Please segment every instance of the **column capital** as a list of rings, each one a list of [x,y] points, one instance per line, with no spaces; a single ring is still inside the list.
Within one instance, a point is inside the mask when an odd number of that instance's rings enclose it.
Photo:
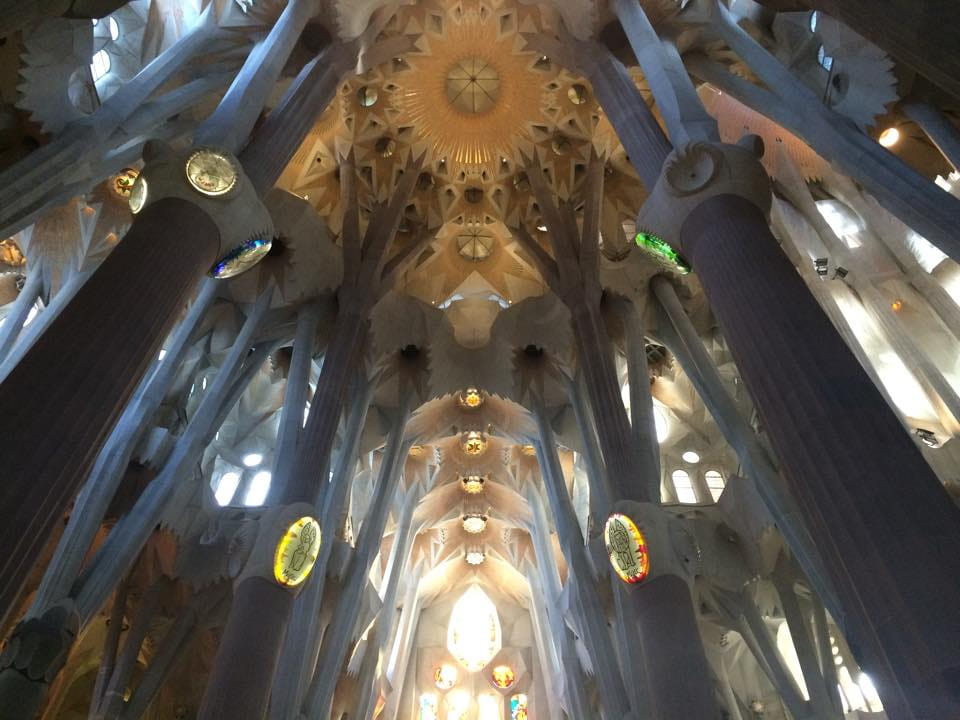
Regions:
[[[236,156],[227,150],[217,147],[196,147],[183,151],[175,149],[164,141],[152,140],[145,144],[143,154],[145,164],[131,192],[130,205],[134,214],[163,198],[175,197],[191,203],[207,214],[216,225],[219,232],[218,259],[210,270],[212,277],[225,278],[240,274],[254,265],[269,252],[275,233],[273,220]]]
[[[699,141],[690,142],[673,150],[664,162],[659,179],[637,217],[637,231],[653,233],[681,251],[681,228],[688,217],[708,199],[720,195],[736,195],[744,198],[758,207],[765,215],[769,214],[772,201],[769,177],[759,161],[764,151],[763,141],[756,135],[745,135],[737,145]]]

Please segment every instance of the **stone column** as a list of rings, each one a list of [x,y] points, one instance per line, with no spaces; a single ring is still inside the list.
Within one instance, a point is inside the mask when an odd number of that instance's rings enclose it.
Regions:
[[[792,552],[822,601],[828,604],[838,620],[842,619],[842,613],[816,550],[816,546],[809,534],[795,502],[753,430],[740,413],[726,389],[713,361],[681,304],[672,283],[662,275],[651,279],[651,288],[666,320],[660,329],[670,348],[706,406],[727,442],[733,448],[747,475],[756,481],[757,488]]]
[[[667,127],[672,143],[678,145],[694,140],[720,141],[719,133],[716,121],[705,110],[675,45],[670,39],[663,40],[651,25],[641,4],[633,0],[612,0],[612,9],[620,21],[634,54],[637,59]]]
[[[319,307],[315,304],[308,304],[298,311],[295,337],[286,381],[283,406],[276,439],[270,497],[283,496],[298,442],[304,423],[305,408],[309,392],[309,382],[312,369],[317,327],[319,320]]]
[[[242,581],[235,589],[232,607],[227,624],[223,631],[215,663],[204,693],[202,704],[197,716],[199,720],[220,720],[224,718],[259,720],[265,717],[272,683],[282,641],[294,596],[270,579],[257,575]],[[224,662],[222,658],[231,658],[234,662]]]
[[[161,471],[139,496],[131,511],[119,521],[91,561],[73,591],[82,625],[86,625],[107,599],[114,586],[133,566],[142,549],[169,506],[176,489],[212,441],[225,416],[236,403],[252,377],[276,346],[277,342],[273,341],[250,348],[270,305],[273,288],[268,288],[253,306],[224,362],[190,421],[178,439]],[[190,496],[182,493],[181,498],[185,500]]]
[[[643,477],[647,484],[646,495],[653,501],[660,501],[661,481],[660,452],[657,437],[646,349],[646,337],[640,312],[634,303],[624,299],[615,299],[614,312],[622,319],[630,392],[631,431],[634,443],[638,448],[643,461]]]
[[[949,717],[960,712],[960,685],[955,681],[960,670],[960,616],[954,611],[960,602],[960,515],[915,445],[808,292],[770,232],[761,210],[751,200],[728,194],[710,197],[692,211],[682,227],[680,247],[697,271],[746,384],[751,393],[839,597],[847,631],[865,668],[873,675],[890,718]]]
[[[290,0],[266,37],[254,47],[234,81],[212,115],[208,117],[197,131],[194,140],[196,145],[218,146],[235,154],[242,148],[275,87],[280,75],[305,27],[318,8],[318,0]]]
[[[589,165],[582,232],[578,225],[572,203],[558,205],[541,168],[535,163],[528,163],[527,174],[550,234],[554,252],[552,258],[523,226],[516,228],[516,236],[521,245],[532,254],[548,284],[569,309],[579,364],[582,368],[609,483],[615,498],[628,498],[640,501],[649,500],[651,464],[642,449],[633,442],[630,424],[623,404],[610,341],[600,307],[602,292],[599,277],[599,221],[603,190],[603,160],[594,154]]]
[[[336,533],[357,464],[357,448],[369,407],[378,383],[376,375],[370,379],[365,370],[361,370],[352,387],[352,402],[346,413],[345,426],[331,481],[323,486],[316,503],[322,528],[329,529],[329,542],[324,542],[314,568],[314,576],[295,601],[288,631],[280,659],[270,707],[270,720],[296,720],[299,716],[302,698],[309,685],[318,656],[320,640],[320,609],[326,581],[327,565],[335,544],[330,535]]]
[[[370,566],[377,553],[390,508],[393,503],[407,453],[414,440],[403,437],[406,423],[412,410],[413,390],[409,379],[401,381],[400,401],[385,447],[374,498],[358,534],[357,542],[328,633],[323,642],[319,660],[311,686],[305,698],[304,713],[309,720],[326,720],[330,712],[335,689],[351,639],[355,636],[355,627],[361,606],[360,598],[366,585]]]
[[[713,27],[769,89],[762,88],[734,75],[719,65],[701,56],[688,58],[686,64],[695,75],[789,130],[809,144],[811,148],[842,172],[857,180],[895,215],[952,258],[960,259],[960,243],[954,230],[960,223],[960,200],[943,191],[851,124],[847,119],[824,106],[820,98],[742,29],[719,2]]]
[[[143,380],[123,413],[100,454],[74,505],[66,529],[46,570],[30,610],[31,615],[42,614],[48,607],[68,596],[111,501],[123,477],[136,446],[166,395],[179,369],[193,334],[216,295],[218,282],[207,277],[187,314],[170,337],[163,360],[154,360],[152,371]]]
[[[591,532],[595,533],[599,532],[608,516],[612,502],[609,481],[604,467],[595,429],[585,396],[581,374],[578,372],[572,377],[562,374],[567,393],[584,445],[584,458],[586,463],[590,489],[590,516],[592,525]]]
[[[41,293],[43,285],[43,274],[40,266],[32,266],[27,269],[26,280],[16,299],[4,318],[4,322],[0,328],[0,364],[5,358],[16,341],[28,317],[30,312]]]
[[[289,506],[300,503],[314,504],[317,494],[326,482],[331,454],[342,411],[346,385],[357,364],[368,330],[368,313],[376,300],[389,250],[400,223],[402,211],[413,191],[423,157],[409,158],[389,204],[379,209],[372,218],[364,234],[360,233],[355,173],[351,158],[345,161],[341,169],[341,180],[345,211],[343,229],[344,275],[339,294],[340,312],[311,404],[312,410],[302,431],[291,473],[277,502]],[[217,718],[233,687],[251,682],[244,652],[224,652],[220,650],[214,675],[207,689],[206,720]],[[258,597],[275,594],[271,607],[285,630],[292,608],[292,600],[285,588],[265,580],[235,599],[231,612],[247,618],[256,613],[256,607],[246,607]],[[255,686],[263,695],[262,701],[265,713],[277,664],[273,662],[261,664],[258,670],[266,677],[258,677]],[[240,636],[230,639],[228,646],[238,648],[255,639],[244,635],[243,625],[230,620],[228,630]],[[260,709],[260,700],[250,704],[247,713]],[[324,544],[330,543],[331,529],[326,526]],[[280,641],[271,651],[279,655]],[[260,716],[236,715],[240,718]]]
[[[950,164],[954,170],[960,172],[960,130],[936,107],[928,101],[920,100],[910,100],[901,105],[902,111],[921,128]]]
[[[110,430],[150,362],[156,358],[165,335],[200,278],[216,259],[220,232],[208,215],[190,202],[172,198],[158,201],[139,214],[130,231],[0,386],[0,433],[15,451],[6,465],[0,496],[0,516],[6,518],[0,537],[9,551],[0,563],[0,610],[4,623],[17,605],[23,585],[52,530],[89,471]]]
[[[367,643],[366,651],[371,657],[364,657],[364,663],[369,662],[373,670],[368,677],[361,676],[358,680],[358,695],[360,702],[356,716],[362,718],[371,717],[376,694],[376,671],[381,656],[390,637],[396,614],[397,593],[400,585],[401,576],[405,572],[413,539],[416,534],[413,527],[414,512],[422,494],[422,487],[418,482],[408,493],[394,531],[394,540],[386,570],[386,586],[383,592],[382,604]],[[383,673],[386,667],[381,667]]]
[[[530,393],[538,434],[535,445],[545,488],[561,547],[570,569],[570,578],[583,610],[578,618],[584,642],[591,657],[600,691],[603,714],[609,720],[625,717],[630,709],[623,677],[643,676],[643,668],[624,668],[624,675],[614,663],[616,656],[601,602],[597,594],[596,581],[572,503],[564,479],[558,456],[554,437],[542,398],[534,391]],[[547,534],[549,525],[539,502],[531,502],[535,524],[534,541],[540,545],[537,552],[540,563],[554,562],[544,537],[538,537],[538,531]]]

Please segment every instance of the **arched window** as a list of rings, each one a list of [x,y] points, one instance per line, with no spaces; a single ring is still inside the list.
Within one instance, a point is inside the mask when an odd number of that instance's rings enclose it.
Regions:
[[[693,504],[697,503],[697,499],[689,473],[685,470],[679,469],[672,472],[672,479],[678,500],[682,503],[687,504]]]
[[[269,492],[272,477],[270,471],[259,471],[251,478],[250,483],[244,498],[244,505],[251,507],[263,505]]]
[[[714,502],[718,501],[724,489],[725,485],[722,473],[717,470],[708,470],[705,474],[706,483]]]
[[[109,16],[108,21],[108,27],[110,35],[112,41],[116,41],[119,37],[120,33],[118,23],[115,18]]]
[[[241,477],[239,473],[234,471],[229,471],[220,476],[215,492],[215,499],[220,506],[226,506],[231,502],[240,482]]]
[[[98,81],[106,75],[111,70],[111,62],[110,57],[106,50],[101,49],[94,54],[90,67],[94,82]]]
[[[818,56],[817,54],[818,63],[828,72],[832,70],[833,61],[833,57],[826,54],[825,48],[821,45],[818,50]]]
[[[819,11],[812,11],[810,15],[809,25],[810,31],[815,33],[817,30],[819,18]]]

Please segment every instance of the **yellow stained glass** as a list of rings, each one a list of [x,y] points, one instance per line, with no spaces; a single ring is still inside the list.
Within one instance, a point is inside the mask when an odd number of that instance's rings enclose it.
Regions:
[[[650,558],[645,538],[632,519],[622,513],[614,513],[608,518],[604,531],[604,538],[611,565],[623,581],[632,584],[639,583],[646,578],[650,570]]]

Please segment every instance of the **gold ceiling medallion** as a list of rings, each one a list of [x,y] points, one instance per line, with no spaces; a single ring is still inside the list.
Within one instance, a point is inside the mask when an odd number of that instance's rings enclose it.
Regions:
[[[465,532],[472,534],[481,534],[486,528],[488,519],[487,516],[479,512],[470,512],[464,514],[462,518],[462,526]]]
[[[464,492],[468,494],[479,494],[484,490],[485,477],[477,475],[469,475],[461,477],[461,482]]]
[[[460,393],[460,399],[459,401],[462,407],[469,409],[475,409],[480,407],[483,403],[483,398],[479,390],[474,387],[470,387]]]
[[[484,434],[478,431],[470,431],[463,434],[461,441],[461,446],[465,454],[472,456],[478,456],[484,453],[487,448],[487,440]]]

